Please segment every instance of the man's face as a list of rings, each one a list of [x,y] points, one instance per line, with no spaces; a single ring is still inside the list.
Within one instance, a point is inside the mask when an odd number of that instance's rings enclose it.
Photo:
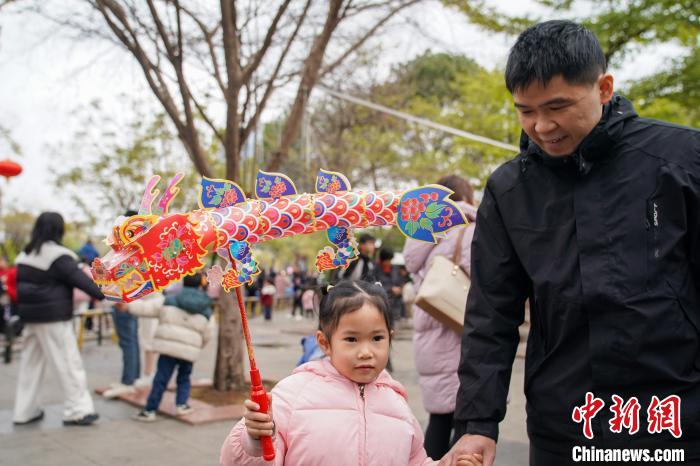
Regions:
[[[560,75],[555,76],[544,86],[536,80],[526,87],[513,92],[514,101],[523,130],[544,152],[552,156],[570,155],[601,119],[603,105],[611,99],[613,94],[613,77],[605,73],[593,84],[570,84]]]
[[[375,241],[373,240],[368,240],[358,245],[358,248],[361,254],[368,257],[372,257],[374,255],[375,249]]]

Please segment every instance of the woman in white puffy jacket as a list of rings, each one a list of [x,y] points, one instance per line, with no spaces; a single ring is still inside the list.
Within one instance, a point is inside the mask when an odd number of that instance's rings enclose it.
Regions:
[[[176,411],[178,415],[189,414],[193,409],[187,404],[191,386],[190,379],[193,363],[197,358],[209,339],[209,319],[211,315],[211,300],[201,288],[202,278],[201,274],[196,274],[185,277],[183,290],[173,297],[163,298],[163,297],[137,301],[129,304],[128,312],[141,317],[156,317],[160,320],[154,337],[153,348],[159,355],[156,371],[146,405],[135,417],[136,420],[148,422],[156,419],[156,412],[171,376],[177,366]]]

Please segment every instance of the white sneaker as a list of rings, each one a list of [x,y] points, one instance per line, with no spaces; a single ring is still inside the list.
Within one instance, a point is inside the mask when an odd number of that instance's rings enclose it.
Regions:
[[[137,388],[147,388],[151,387],[153,380],[153,375],[149,376],[144,376],[137,379],[134,383],[134,387]]]
[[[116,398],[120,396],[130,394],[135,392],[135,388],[131,385],[118,384],[102,393],[102,396],[106,398],[111,399]]]
[[[144,422],[153,422],[157,420],[156,412],[154,411],[148,411],[144,409],[140,411],[136,414],[137,415],[132,416],[132,419],[137,421]]]
[[[187,404],[182,404],[184,405],[177,405],[176,408],[176,413],[179,417],[180,416],[186,415],[191,413],[195,410]]]
[[[303,319],[302,315],[297,315],[296,317],[295,315],[295,320],[297,321],[301,321]]]

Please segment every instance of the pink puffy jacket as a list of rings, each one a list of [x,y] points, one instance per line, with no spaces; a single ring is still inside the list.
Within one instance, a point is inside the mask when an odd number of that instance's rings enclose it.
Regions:
[[[415,361],[421,387],[424,407],[428,413],[439,414],[454,412],[459,384],[457,372],[460,355],[461,336],[436,320],[414,304],[413,309],[413,321],[414,329],[413,344]],[[449,232],[446,238],[442,239],[435,245],[414,240],[407,239],[403,253],[407,270],[413,274],[415,289],[419,289],[423,279],[429,268],[433,257],[440,255],[452,258],[454,253],[459,230],[455,228]],[[460,265],[470,275],[470,262],[471,244],[474,232],[474,222],[465,231],[462,243],[462,253]],[[464,202],[457,203],[471,223],[475,220],[476,208]]]
[[[327,358],[307,363],[295,369],[292,375],[280,381],[272,391],[273,415],[276,427],[275,447],[276,451],[275,465],[297,466],[330,465],[337,466],[380,465],[384,466],[431,465],[436,463],[427,457],[423,444],[424,438],[420,427],[408,405],[404,388],[384,370],[374,382],[364,386],[364,396],[359,385],[339,374]],[[220,465],[235,466],[272,464],[263,460],[259,443],[248,436],[242,419],[232,430],[222,446]]]

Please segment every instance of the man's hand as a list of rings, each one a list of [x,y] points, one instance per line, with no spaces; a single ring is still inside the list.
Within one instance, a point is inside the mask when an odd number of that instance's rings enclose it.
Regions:
[[[268,394],[268,413],[262,413],[258,411],[260,408],[258,404],[250,400],[245,400],[244,405],[246,409],[244,414],[246,430],[253,439],[257,440],[262,436],[273,436],[274,432],[274,424],[272,414],[272,405],[271,394]]]
[[[496,453],[496,442],[492,439],[486,436],[466,434],[460,438],[450,450],[440,461],[438,466],[456,466],[461,455],[478,454],[483,457],[483,466],[493,466]]]
[[[482,455],[478,454],[471,454],[467,455],[460,455],[457,459],[457,466],[483,466],[483,459]]]

